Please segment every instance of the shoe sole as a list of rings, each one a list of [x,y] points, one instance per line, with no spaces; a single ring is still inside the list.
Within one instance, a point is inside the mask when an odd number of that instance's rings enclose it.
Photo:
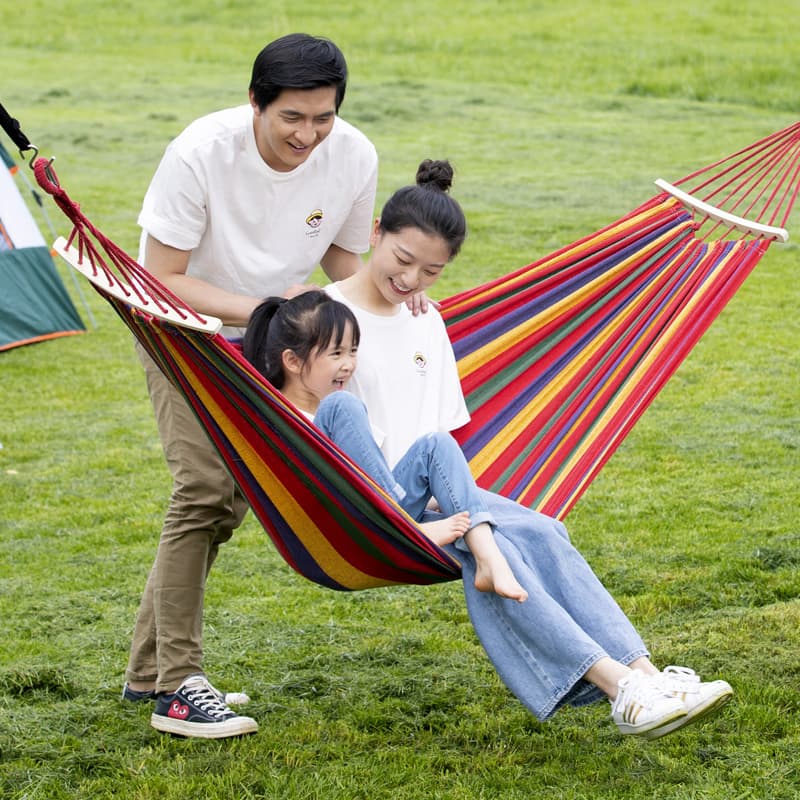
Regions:
[[[719,693],[710,697],[704,705],[698,705],[690,712],[685,715],[654,730],[643,734],[645,738],[652,739],[658,738],[679,729],[689,723],[702,719],[717,711],[730,701],[733,695],[732,689],[727,685],[720,688]]]
[[[650,738],[656,738],[660,735],[664,735],[659,733],[664,727],[671,725],[677,726],[682,722],[686,715],[685,710],[676,710],[674,714],[662,718],[649,727],[639,726],[634,726],[624,723],[615,723],[622,734],[627,735],[642,736]]]
[[[248,717],[235,717],[222,722],[208,723],[202,723],[179,720],[153,713],[151,717],[151,726],[161,732],[169,733],[177,736],[193,738],[214,739],[246,735],[255,733],[259,730],[256,721]]]

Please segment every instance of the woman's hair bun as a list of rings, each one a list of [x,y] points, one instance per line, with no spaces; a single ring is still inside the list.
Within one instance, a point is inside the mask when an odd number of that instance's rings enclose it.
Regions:
[[[421,187],[437,189],[443,192],[447,192],[451,188],[454,172],[450,163],[445,160],[436,160],[426,159],[419,166],[416,176],[416,184]]]

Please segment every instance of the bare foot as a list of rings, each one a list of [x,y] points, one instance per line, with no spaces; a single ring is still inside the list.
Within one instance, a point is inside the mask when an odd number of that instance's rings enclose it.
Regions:
[[[494,592],[500,596],[515,600],[521,603],[528,599],[528,592],[519,584],[505,558],[499,551],[497,556],[487,559],[476,559],[476,572],[474,584],[479,591],[486,592]]]
[[[465,511],[443,519],[419,524],[420,529],[436,544],[440,546],[451,543],[457,539],[462,538],[470,528],[470,518],[469,513]]]

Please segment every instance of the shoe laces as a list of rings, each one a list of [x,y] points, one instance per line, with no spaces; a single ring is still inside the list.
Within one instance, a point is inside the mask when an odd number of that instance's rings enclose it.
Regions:
[[[669,692],[692,693],[699,691],[701,681],[699,676],[692,669],[680,666],[671,665],[666,667],[660,674],[661,682],[664,689]]]
[[[219,692],[205,679],[199,679],[195,685],[185,685],[184,690],[187,699],[199,707],[203,711],[211,716],[218,717],[229,715],[233,713],[226,705]]]
[[[631,674],[620,680],[618,684],[620,690],[613,705],[613,711],[632,702],[634,702],[645,708],[652,708],[659,700],[663,700],[667,696],[659,681],[653,679],[659,677],[647,675],[639,670],[633,670]]]

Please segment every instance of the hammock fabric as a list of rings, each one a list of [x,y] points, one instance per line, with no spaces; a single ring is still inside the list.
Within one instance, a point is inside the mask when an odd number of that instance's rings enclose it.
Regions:
[[[558,518],[564,517],[774,240],[786,241],[785,225],[800,187],[800,122],[671,185],[659,180],[660,193],[620,220],[512,274],[443,301],[442,310],[453,343],[472,421],[456,433],[479,484]],[[56,249],[100,291],[191,404],[281,555],[298,573],[326,587],[351,590],[400,583],[434,583],[459,578],[460,565],[423,535],[414,522],[242,358],[238,349],[219,334],[220,321],[203,317],[183,303],[91,224],[63,190],[45,159],[32,163],[37,179],[75,226],[68,241],[56,242]]]

